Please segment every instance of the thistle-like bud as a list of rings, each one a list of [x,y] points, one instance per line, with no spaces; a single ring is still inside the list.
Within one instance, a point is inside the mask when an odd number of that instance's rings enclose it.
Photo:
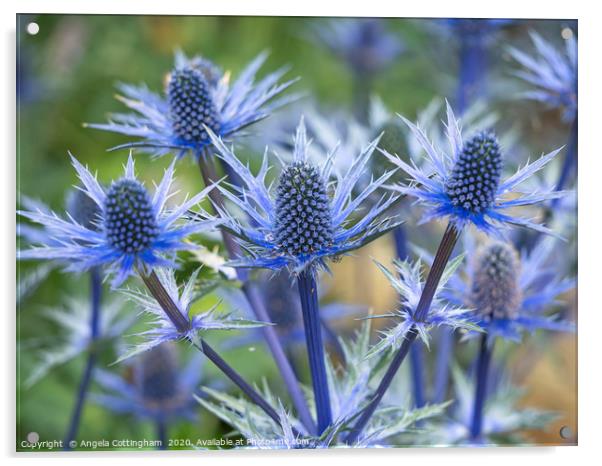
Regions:
[[[219,132],[220,126],[219,116],[210,92],[210,86],[206,80],[204,72],[198,67],[186,67],[188,68],[177,69],[172,72],[167,91],[172,125],[173,129],[177,136],[187,143],[195,144],[205,142],[209,136],[203,126],[204,124],[214,132]]]
[[[100,208],[92,198],[79,189],[73,189],[68,192],[66,203],[66,210],[73,218],[77,222],[81,225],[91,230],[97,230],[98,228],[96,221],[98,220],[100,212]]]
[[[284,169],[280,177],[277,190],[276,207],[275,239],[280,249],[285,253],[292,256],[301,256],[308,255],[332,245],[333,238],[332,218],[329,199],[325,183],[316,167],[304,162],[296,162]]]
[[[122,179],[113,183],[107,193],[104,216],[105,218],[104,227],[107,238],[110,244],[125,254],[134,254],[142,251],[149,246],[157,237],[159,232],[155,213],[153,209],[150,196],[144,186],[138,181],[131,179]]]
[[[141,395],[145,402],[151,406],[157,407],[160,406],[165,407],[165,404],[175,399],[179,393],[179,388],[177,384],[178,376],[178,360],[176,350],[173,344],[166,342],[142,354],[135,369],[136,382]]]
[[[474,267],[472,289],[472,303],[478,313],[487,318],[516,318],[521,301],[521,293],[518,281],[520,266],[520,261],[516,250],[509,244],[501,242],[493,242],[484,246],[477,254]]]
[[[500,179],[502,167],[502,156],[498,141],[495,135],[488,130],[477,134],[464,144],[462,151],[459,155],[450,177],[446,183],[446,192],[454,206],[462,208],[471,213],[481,213],[488,209],[494,202]]]
[[[382,125],[374,136],[375,138],[382,133],[382,136],[378,144],[379,148],[391,154],[396,155],[409,164],[411,163],[403,126],[401,122],[398,118],[392,118]],[[375,164],[373,171],[377,177],[390,170],[390,164],[385,157],[372,157]]]

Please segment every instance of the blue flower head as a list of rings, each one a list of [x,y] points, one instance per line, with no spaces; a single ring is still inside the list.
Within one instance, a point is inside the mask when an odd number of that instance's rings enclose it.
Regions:
[[[174,262],[169,257],[179,250],[188,249],[192,247],[183,241],[189,235],[215,226],[218,222],[209,218],[203,210],[201,214],[206,220],[189,221],[180,219],[186,211],[202,201],[214,185],[210,186],[172,210],[166,210],[166,202],[169,197],[169,189],[173,178],[175,161],[170,165],[152,197],[143,184],[135,177],[133,160],[131,155],[125,168],[125,176],[114,182],[106,189],[101,186],[94,175],[72,156],[72,163],[82,183],[81,191],[98,207],[93,217],[78,218],[82,223],[69,213],[64,219],[53,212],[39,208],[27,211],[19,211],[20,215],[44,226],[46,231],[38,246],[19,253],[19,259],[50,259],[66,263],[67,270],[79,272],[98,266],[107,266],[109,273],[114,274],[113,287],[119,286],[138,267],[146,270],[156,266],[174,266]]]
[[[291,101],[295,96],[273,100],[295,81],[294,79],[278,85],[279,80],[287,70],[281,69],[254,83],[255,75],[267,57],[266,53],[259,54],[243,71],[238,79],[230,86],[228,73],[224,73],[210,61],[201,57],[187,58],[183,53],[177,52],[175,66],[170,75],[164,96],[153,93],[144,86],[120,85],[119,89],[123,95],[120,99],[134,114],[113,114],[108,124],[88,124],[93,128],[114,132],[142,139],[115,147],[114,149],[135,147],[147,149],[153,155],[160,156],[176,150],[181,157],[190,151],[198,158],[211,143],[206,128],[223,138],[232,136],[248,126],[267,117],[272,111]]]
[[[391,161],[405,172],[413,182],[409,185],[395,185],[394,189],[404,194],[415,198],[429,208],[423,219],[424,223],[434,218],[448,217],[460,230],[470,223],[489,234],[500,235],[500,227],[516,225],[551,234],[549,229],[529,219],[512,215],[505,210],[512,208],[538,204],[550,199],[562,196],[564,192],[557,192],[550,188],[525,193],[519,190],[518,186],[554,159],[561,149],[556,150],[521,168],[509,178],[502,180],[503,154],[496,136],[490,131],[479,132],[466,141],[463,141],[459,125],[449,104],[447,104],[447,122],[446,133],[451,149],[448,154],[431,143],[420,127],[400,116],[409,127],[427,155],[426,162],[418,166],[413,162],[408,164],[400,158],[381,150]]]
[[[338,19],[332,20],[325,25],[321,24],[312,29],[312,38],[316,38],[336,55],[345,61],[352,70],[360,75],[377,73],[393,63],[404,50],[404,46],[397,36],[387,31],[383,20],[375,18]]]
[[[475,247],[472,239],[468,237],[465,244],[468,256],[472,258],[463,271],[464,280],[455,275],[452,280],[449,299],[460,305],[471,307],[475,310],[479,326],[486,330],[492,337],[499,337],[514,341],[520,341],[522,333],[540,329],[558,331],[574,331],[574,324],[560,320],[555,316],[542,314],[552,306],[558,304],[555,300],[557,296],[573,288],[575,283],[573,279],[560,278],[557,270],[550,263],[550,256],[553,252],[557,241],[552,238],[547,238],[539,242],[530,253],[525,252],[520,256],[509,242],[489,241],[479,248]]]
[[[241,267],[260,267],[276,270],[286,267],[296,273],[308,269],[327,268],[325,259],[340,256],[359,248],[396,227],[400,223],[383,216],[385,210],[396,200],[397,195],[383,196],[365,212],[360,220],[352,220],[364,201],[385,183],[394,172],[389,171],[368,185],[355,195],[351,194],[379,140],[377,139],[368,144],[343,175],[338,174],[335,183],[329,183],[337,148],[324,158],[324,163],[319,167],[309,161],[305,126],[302,119],[294,140],[293,161],[284,166],[272,194],[265,181],[268,169],[267,152],[257,177],[216,137],[212,137],[220,156],[243,180],[244,188],[232,187],[233,192],[223,188],[219,188],[229,200],[253,221],[253,226],[247,227],[227,213],[222,211],[223,227],[239,238],[249,253],[248,257],[239,259],[231,264]]]
[[[143,312],[153,317],[152,328],[138,334],[140,340],[118,359],[122,361],[135,355],[149,350],[168,341],[186,340],[196,342],[200,333],[213,330],[234,330],[260,327],[268,324],[260,322],[233,317],[231,313],[225,313],[218,310],[219,302],[206,312],[200,313],[193,313],[191,307],[195,300],[200,298],[199,294],[194,291],[200,269],[194,272],[183,287],[178,287],[173,270],[158,269],[156,273],[167,293],[187,322],[187,329],[178,329],[167,315],[157,300],[145,291],[126,289],[125,294],[138,304]]]
[[[139,355],[129,367],[129,376],[123,376],[104,370],[97,370],[95,378],[102,391],[93,395],[91,400],[119,414],[132,414],[141,419],[164,421],[179,419],[195,420],[196,415],[194,395],[203,373],[202,368],[204,359],[200,353],[194,355],[185,367],[180,367],[176,347],[169,343],[164,343],[149,352]]]
[[[390,349],[398,349],[412,327],[415,328],[420,338],[428,348],[429,344],[429,332],[431,328],[444,325],[454,329],[460,329],[476,331],[480,330],[475,321],[470,308],[459,306],[453,307],[440,297],[447,283],[463,261],[464,256],[460,255],[454,259],[447,265],[426,318],[422,319],[417,318],[416,311],[424,286],[421,260],[414,263],[407,261],[394,261],[395,267],[399,277],[397,277],[381,264],[376,262],[400,297],[399,308],[393,312],[386,314],[369,316],[368,318],[393,318],[399,321],[393,328],[383,331],[381,340],[371,348],[366,357],[372,357]]]
[[[509,51],[512,56],[524,69],[515,71],[515,75],[536,89],[522,93],[521,96],[542,102],[553,108],[560,108],[563,112],[563,118],[567,121],[572,121],[577,111],[577,41],[572,33],[565,40],[565,49],[564,53],[560,51],[552,44],[534,32],[530,34],[536,50],[536,55],[530,56],[522,51],[511,47]]]

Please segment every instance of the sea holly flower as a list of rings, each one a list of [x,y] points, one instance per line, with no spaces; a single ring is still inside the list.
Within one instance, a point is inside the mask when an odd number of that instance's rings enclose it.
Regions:
[[[157,269],[156,275],[171,299],[176,305],[181,315],[188,323],[184,331],[176,327],[159,302],[146,291],[128,289],[124,290],[125,294],[140,307],[143,312],[153,317],[152,328],[138,334],[142,340],[130,348],[126,354],[120,357],[120,361],[151,349],[168,341],[186,340],[192,342],[197,340],[197,336],[204,332],[214,330],[234,330],[260,327],[269,324],[261,322],[236,318],[230,313],[221,312],[217,309],[221,303],[219,302],[203,313],[193,314],[191,308],[194,301],[200,298],[195,288],[200,268],[192,273],[186,284],[182,287],[178,286],[173,269]]]
[[[502,150],[494,133],[490,131],[479,132],[466,141],[462,139],[460,127],[449,104],[447,104],[447,117],[446,134],[450,146],[449,153],[435,147],[421,129],[400,115],[422,146],[427,155],[427,162],[419,167],[414,163],[407,163],[385,151],[381,151],[393,163],[406,172],[413,182],[409,185],[396,185],[392,188],[401,193],[415,198],[429,209],[423,217],[423,223],[435,218],[447,217],[452,225],[460,232],[469,223],[489,234],[500,236],[500,229],[509,225],[521,226],[542,232],[552,234],[550,230],[530,219],[517,216],[507,212],[510,208],[534,205],[565,195],[550,188],[524,193],[518,187],[553,160],[561,149],[549,153],[517,170],[512,176],[502,180],[503,160]]]
[[[255,83],[255,75],[268,56],[264,53],[258,55],[242,72],[238,79],[230,86],[230,73],[224,73],[210,61],[201,57],[188,58],[180,51],[176,55],[175,66],[170,75],[164,96],[151,92],[146,86],[120,85],[119,89],[123,95],[120,99],[134,114],[112,114],[108,124],[88,124],[93,128],[114,132],[142,139],[123,144],[114,148],[140,148],[150,151],[151,155],[160,156],[176,151],[179,157],[191,152],[198,158],[211,143],[206,127],[222,138],[230,137],[247,127],[269,116],[271,112],[293,100],[296,96],[274,99],[297,80],[291,80],[278,84],[279,79],[287,72],[284,68],[272,73]]]
[[[331,185],[330,180],[336,149],[329,153],[321,167],[316,166],[308,160],[308,143],[303,119],[297,128],[293,161],[283,168],[274,193],[266,184],[266,176],[269,169],[266,152],[259,174],[255,176],[220,139],[211,135],[219,156],[236,171],[244,183],[244,187],[219,188],[226,198],[253,221],[253,226],[243,225],[238,219],[222,211],[223,227],[240,239],[250,256],[230,262],[232,266],[267,268],[273,270],[287,268],[295,274],[308,270],[327,269],[326,259],[338,257],[361,247],[396,227],[400,222],[384,216],[384,212],[393,204],[397,196],[382,196],[361,219],[354,222],[353,218],[364,201],[390,178],[393,172],[389,171],[371,183],[356,195],[352,196],[353,188],[363,174],[363,170],[376,146],[378,138],[367,145],[344,174],[337,174],[335,182]],[[329,187],[333,194],[329,196]]]
[[[92,340],[90,329],[90,313],[89,304],[86,299],[77,297],[69,297],[63,306],[46,310],[42,315],[61,328],[50,340],[36,343],[36,362],[33,369],[24,382],[26,386],[30,387],[39,381],[55,368],[67,363],[88,351],[96,351],[114,346],[117,339],[121,337],[125,331],[133,325],[135,316],[123,314],[123,302],[116,300],[110,301],[104,304],[99,317],[99,335]]]
[[[343,60],[356,73],[362,75],[374,75],[393,63],[405,49],[399,37],[387,31],[384,20],[373,18],[365,18],[343,19],[338,18],[325,24],[320,24],[312,29],[312,39],[324,44],[331,52]]]
[[[454,303],[475,309],[478,325],[486,331],[491,341],[496,337],[514,341],[520,341],[523,333],[531,333],[537,330],[566,331],[574,331],[574,324],[560,320],[555,316],[542,313],[558,303],[555,298],[575,287],[574,279],[561,277],[551,261],[551,256],[556,249],[557,243],[553,238],[546,238],[536,244],[533,250],[519,254],[509,242],[491,241],[477,248],[471,239],[465,240],[466,254],[471,260],[467,261],[463,271],[452,278],[449,297]]]
[[[104,265],[114,277],[112,283],[115,288],[122,283],[138,268],[144,270],[159,266],[174,267],[174,262],[170,257],[177,251],[192,248],[184,240],[187,236],[213,227],[220,223],[201,210],[199,215],[205,220],[182,220],[183,214],[201,202],[215,185],[209,186],[174,209],[168,210],[166,206],[173,177],[175,160],[166,171],[153,197],[135,175],[133,158],[129,155],[124,177],[114,182],[107,188],[101,186],[94,175],[72,156],[72,163],[82,183],[82,191],[98,206],[99,214],[88,226],[81,224],[69,213],[63,218],[55,213],[40,209],[20,211],[20,215],[44,226],[48,240],[41,241],[40,245],[19,253],[19,259],[49,259],[66,263],[68,270],[78,272]]]
[[[453,307],[446,303],[440,296],[442,291],[455,272],[464,260],[464,255],[459,255],[448,264],[435,293],[429,312],[425,318],[417,318],[416,311],[424,286],[422,271],[423,265],[420,260],[413,263],[406,261],[394,261],[397,277],[381,264],[376,261],[377,265],[387,278],[400,297],[399,307],[394,312],[386,314],[369,316],[368,319],[379,318],[392,318],[401,321],[391,329],[383,331],[381,340],[371,348],[366,357],[371,357],[393,349],[398,349],[412,328],[428,348],[430,341],[429,332],[432,327],[447,326],[454,330],[459,329],[479,331],[479,327],[475,324],[471,309],[467,307]]]
[[[569,29],[570,33],[565,40],[565,50],[561,51],[551,43],[542,38],[539,34],[532,32],[531,37],[536,53],[532,56],[512,46],[509,50],[511,55],[524,69],[516,70],[514,74],[536,89],[523,92],[521,96],[541,102],[553,108],[558,108],[562,110],[565,121],[573,121],[577,111],[577,40]]]
[[[95,379],[101,390],[93,394],[92,401],[119,414],[132,414],[142,420],[150,420],[163,423],[180,419],[194,421],[197,416],[194,394],[203,376],[203,365],[204,359],[200,353],[195,353],[186,365],[180,365],[177,348],[170,343],[164,343],[145,353],[139,355],[128,364],[128,371],[132,376],[123,376],[111,371],[98,370]]]

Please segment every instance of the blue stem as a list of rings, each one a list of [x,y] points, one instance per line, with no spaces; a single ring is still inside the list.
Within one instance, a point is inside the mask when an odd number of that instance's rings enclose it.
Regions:
[[[487,391],[487,386],[489,367],[491,359],[493,344],[489,342],[487,335],[485,334],[481,336],[480,348],[477,364],[475,396],[472,417],[470,432],[471,440],[481,440],[483,420],[483,412]]]
[[[487,68],[487,53],[486,48],[483,43],[483,39],[472,35],[460,36],[459,67],[459,77],[456,101],[456,109],[460,115],[466,110],[473,101],[485,92],[485,79],[483,79]]]
[[[448,384],[449,380],[449,370],[454,350],[454,334],[453,330],[446,328],[441,328],[438,340],[438,347],[435,365],[435,375],[433,401],[435,403],[440,403],[444,401],[447,395]]]
[[[322,328],[319,315],[319,308],[316,282],[313,274],[310,270],[299,273],[298,280],[298,285],[302,310],[308,356],[316,407],[318,434],[322,434],[327,427],[332,423],[332,418],[325,362],[324,348],[322,338]]]
[[[157,437],[160,442],[158,449],[161,450],[167,450],[167,425],[166,421],[163,417],[159,417],[156,421]]]
[[[424,377],[425,373],[424,362],[424,353],[422,345],[412,345],[410,351],[410,357],[412,381],[414,403],[417,408],[421,407],[425,405],[424,386]],[[399,260],[406,260],[409,256],[407,241],[407,234],[402,224],[394,230],[393,234],[397,256]]]
[[[101,272],[97,267],[90,270],[90,288],[91,306],[90,329],[90,337],[88,357],[86,363],[79,386],[78,392],[64,444],[66,450],[71,450],[70,442],[76,438],[80,423],[84,404],[87,396],[92,378],[93,371],[97,361],[97,357],[95,343],[98,339],[100,332],[100,304],[102,292],[102,283]]]
[[[578,156],[578,118],[576,114],[572,124],[569,137],[569,140],[567,144],[567,150],[566,154],[556,187],[557,190],[563,190],[567,184],[572,174],[577,172]],[[553,205],[554,207],[559,199],[555,199]]]
[[[419,322],[424,320],[427,316],[441,278],[458,239],[460,233],[451,222],[447,227],[439,246],[418,303],[414,312],[414,319]],[[347,444],[356,442],[391,384],[393,379],[408,353],[411,346],[417,336],[416,326],[412,326],[386,371],[370,402],[366,407],[356,423],[352,428],[346,439]]]

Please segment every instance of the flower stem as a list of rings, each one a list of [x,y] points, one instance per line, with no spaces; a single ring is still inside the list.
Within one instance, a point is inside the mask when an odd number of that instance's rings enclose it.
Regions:
[[[480,98],[485,94],[485,89],[486,79],[483,79],[487,71],[487,51],[483,39],[478,37],[467,37],[461,33],[460,38],[459,63],[459,73],[456,103],[456,109],[459,114],[463,114],[475,99],[475,97]]]
[[[480,440],[482,432],[483,418],[483,411],[486,397],[489,368],[493,349],[493,342],[490,343],[488,336],[483,334],[480,340],[480,347],[477,364],[475,395],[470,432],[470,436],[471,440]]]
[[[85,367],[80,382],[77,396],[66,437],[64,443],[66,450],[71,450],[70,442],[76,438],[80,423],[84,404],[87,396],[92,378],[93,371],[97,361],[96,348],[94,344],[98,339],[100,332],[100,306],[102,291],[102,279],[100,270],[97,267],[90,270],[90,292],[91,306],[90,329],[90,337],[88,355]]]
[[[272,406],[249,384],[205,341],[201,338],[196,339],[185,337],[198,349],[252,401],[258,406],[271,418],[279,425],[281,425],[280,417]],[[186,317],[178,310],[177,306],[167,292],[156,274],[153,272],[145,274],[139,269],[139,274],[150,292],[160,305],[164,312],[174,325],[178,331],[184,334],[190,329],[190,323]],[[175,308],[180,317],[174,315]],[[181,323],[183,318],[185,323]],[[294,428],[294,433],[298,433]]]
[[[410,350],[410,357],[412,382],[414,405],[418,408],[423,407],[425,402],[424,389],[424,376],[425,372],[424,363],[424,354],[422,346],[418,345],[413,345]],[[395,246],[398,259],[403,261],[409,259],[406,230],[401,224],[393,232]]]
[[[315,425],[298,381],[275,330],[272,326],[264,326],[262,331],[272,355],[290,395],[301,421],[310,434],[315,432]],[[270,318],[258,289],[247,280],[247,273],[242,269],[236,268],[238,279],[243,283],[242,290],[257,319],[262,321],[269,322]],[[199,158],[199,167],[205,183],[208,185],[218,180],[212,160],[202,154]],[[231,258],[239,257],[241,253],[239,245],[234,241],[233,237],[226,232],[222,231],[225,246]],[[219,190],[215,189],[209,192],[209,196],[213,204],[222,207],[224,203],[223,197]]]
[[[444,401],[447,393],[449,378],[449,368],[454,352],[454,334],[453,330],[443,327],[441,327],[439,336],[437,352],[435,364],[435,376],[433,402],[436,403],[440,403]]]
[[[576,114],[571,127],[569,138],[567,145],[567,150],[556,187],[558,191],[563,190],[567,184],[571,175],[576,172],[578,161],[578,117]],[[553,203],[552,208],[559,201],[556,198]]]
[[[159,450],[167,450],[167,425],[166,421],[162,416],[156,420],[157,438],[160,442]]]
[[[419,301],[414,313],[414,319],[421,322],[426,318],[436,291],[446,266],[459,236],[459,232],[451,222],[447,227],[435,256]],[[412,344],[417,336],[417,330],[412,326],[390,364],[374,394],[371,401],[364,409],[362,414],[346,438],[346,443],[353,443],[357,440],[384,396],[399,368],[407,355]]]
[[[309,271],[302,271],[298,277],[298,286],[302,310],[307,350],[317,413],[318,435],[322,434],[327,427],[332,423],[332,417],[325,363],[325,359],[317,293],[317,286],[313,273]]]

